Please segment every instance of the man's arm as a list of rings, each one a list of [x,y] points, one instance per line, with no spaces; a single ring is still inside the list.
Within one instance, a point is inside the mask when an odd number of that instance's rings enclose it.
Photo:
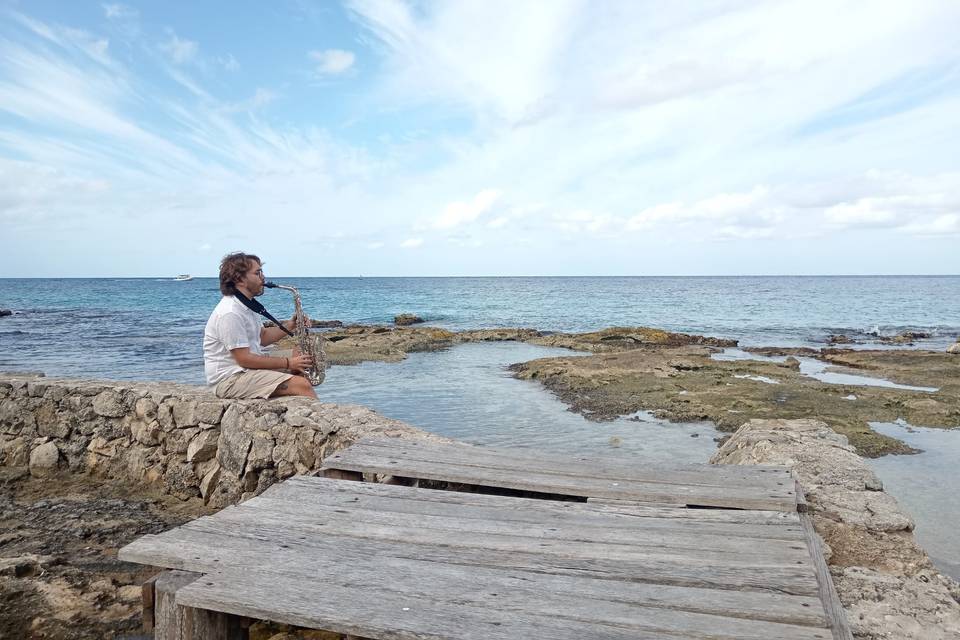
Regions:
[[[230,351],[238,365],[246,369],[265,369],[281,371],[289,369],[294,372],[301,372],[313,362],[309,356],[296,354],[289,357],[259,355],[250,352],[249,348],[241,347]]]
[[[261,329],[260,339],[261,345],[266,346],[273,344],[285,337],[287,334],[280,327],[275,326],[271,327],[266,327]],[[282,322],[282,325],[288,329],[291,333],[295,330],[295,320],[292,319]]]
[[[267,346],[280,340],[287,335],[281,328],[274,326],[275,327],[263,328],[261,331],[261,345]],[[296,325],[295,317],[280,323],[292,333],[295,331]],[[304,321],[308,328],[311,323],[309,317],[304,314]]]

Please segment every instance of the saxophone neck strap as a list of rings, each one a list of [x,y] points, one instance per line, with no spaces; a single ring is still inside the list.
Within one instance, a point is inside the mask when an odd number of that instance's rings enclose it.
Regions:
[[[289,336],[293,337],[293,333],[286,328],[280,321],[273,317],[259,301],[247,297],[239,291],[235,291],[234,297],[242,303],[246,307],[252,311],[266,318],[271,321],[279,327]]]

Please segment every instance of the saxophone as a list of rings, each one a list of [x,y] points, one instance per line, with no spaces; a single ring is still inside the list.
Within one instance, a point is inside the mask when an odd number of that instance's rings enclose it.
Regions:
[[[267,288],[277,288],[289,291],[293,296],[295,309],[294,313],[295,331],[292,335],[295,339],[301,353],[310,356],[313,362],[313,366],[303,371],[312,386],[319,386],[325,380],[326,356],[323,345],[324,341],[322,334],[310,335],[305,315],[302,310],[300,293],[295,287],[276,284],[272,282],[267,282],[263,284]]]

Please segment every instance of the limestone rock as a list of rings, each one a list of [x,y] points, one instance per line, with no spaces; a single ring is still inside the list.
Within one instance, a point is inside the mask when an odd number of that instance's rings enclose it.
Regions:
[[[394,323],[399,326],[406,326],[419,323],[423,323],[425,321],[418,316],[414,314],[401,314],[394,317]]]
[[[202,462],[208,460],[216,456],[217,450],[217,446],[220,435],[219,430],[210,429],[212,430],[203,430],[192,439],[189,444],[186,453],[186,460],[189,462]]]
[[[87,447],[87,451],[103,456],[111,458],[116,457],[120,450],[125,450],[129,445],[129,440],[125,438],[108,439],[101,436],[97,436],[92,439]]]
[[[25,409],[17,400],[11,399],[7,399],[0,403],[0,426],[4,427],[4,432],[16,434],[24,427],[30,425],[35,426],[35,421],[32,414]]]
[[[960,608],[951,593],[956,587],[941,576],[929,570],[910,576],[895,576],[859,567],[849,567],[833,571],[833,578],[855,637],[868,639],[941,640],[960,637]]]
[[[27,392],[28,396],[33,397],[42,397],[46,391],[50,386],[44,382],[31,381],[27,383]]]
[[[170,492],[179,497],[183,498],[196,497],[200,495],[199,484],[200,486],[200,480],[194,472],[191,464],[175,462],[171,460],[168,464],[163,479],[165,485]]]
[[[197,426],[200,421],[196,414],[197,404],[195,401],[178,401],[173,403],[173,416],[175,424],[178,428]]]
[[[199,423],[203,424],[214,425],[220,422],[225,409],[224,403],[218,401],[214,402],[201,402],[197,404],[195,416]]]
[[[275,445],[275,441],[271,434],[267,431],[260,430],[253,434],[245,468],[249,471],[257,471],[269,467],[273,465],[273,450]]]
[[[134,440],[148,446],[157,446],[160,442],[160,436],[162,432],[158,421],[154,420],[148,423],[137,421],[130,424],[131,434]]]
[[[168,399],[158,405],[157,416],[159,423],[163,430],[167,431],[175,429],[176,425],[173,414],[173,401]]]
[[[954,354],[960,354],[960,340],[947,348],[947,353]]]
[[[149,398],[139,398],[136,402],[134,407],[136,416],[142,420],[149,422],[157,419],[158,404]]]
[[[105,417],[112,417],[116,418],[121,417],[125,414],[127,410],[123,402],[122,396],[116,390],[105,390],[100,393],[94,398],[93,405],[93,409],[96,414]]]
[[[67,439],[72,429],[79,425],[76,415],[69,412],[57,411],[57,406],[52,400],[47,400],[33,412],[37,426],[38,435],[43,436],[48,436],[60,439]]]
[[[162,450],[166,454],[181,454],[186,453],[190,442],[201,430],[197,427],[175,429],[171,431],[163,432],[160,437]]]
[[[29,461],[29,466],[30,474],[35,477],[47,477],[55,475],[58,471],[60,466],[60,452],[54,442],[46,442],[33,449],[30,454]]]
[[[126,467],[128,475],[133,478],[139,479],[143,477],[147,469],[151,467],[156,462],[158,455],[158,449],[155,447],[144,447],[132,445],[126,453]]]
[[[825,516],[850,524],[862,526],[871,531],[912,531],[914,527],[913,520],[901,511],[895,499],[890,495],[881,491],[866,491],[832,490],[816,493],[816,506]]]
[[[200,492],[205,501],[209,500],[210,496],[218,484],[221,472],[221,468],[218,463],[216,466],[205,474],[200,485]]]
[[[0,464],[8,466],[25,466],[29,464],[30,450],[30,439],[23,437],[16,437],[9,440],[4,440],[0,439]]]
[[[283,419],[285,423],[294,427],[305,427],[317,430],[321,429],[320,423],[317,421],[315,412],[310,406],[298,406],[296,407],[291,407],[284,415]]]
[[[243,474],[252,442],[252,437],[238,428],[228,428],[224,426],[221,430],[217,451],[217,459],[224,470],[238,478]]]

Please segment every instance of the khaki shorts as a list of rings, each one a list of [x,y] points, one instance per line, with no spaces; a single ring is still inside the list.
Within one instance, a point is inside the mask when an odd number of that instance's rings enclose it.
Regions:
[[[281,384],[292,378],[293,374],[270,370],[247,370],[234,374],[217,384],[215,388],[215,395],[219,398],[249,399],[262,398],[268,398],[277,388]]]

